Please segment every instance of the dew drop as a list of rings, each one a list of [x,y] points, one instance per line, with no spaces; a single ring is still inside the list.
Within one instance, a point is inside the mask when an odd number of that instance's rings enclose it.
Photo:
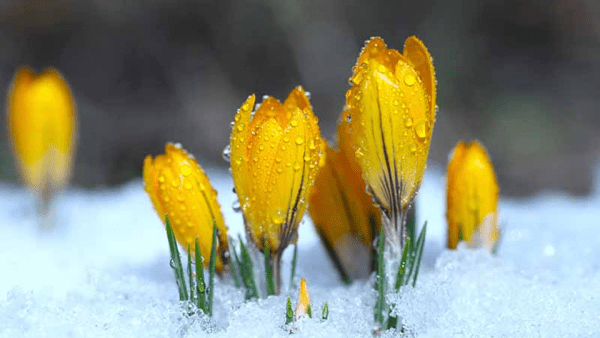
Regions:
[[[199,186],[200,191],[204,191],[205,189],[205,185],[202,183],[200,183]]]
[[[189,176],[191,174],[192,170],[190,166],[189,165],[185,165],[181,167],[181,174],[184,176]]]
[[[292,127],[296,127],[298,125],[298,121],[294,119],[294,121],[293,119],[290,123]]]
[[[413,119],[411,117],[407,117],[404,122],[405,122],[405,126],[407,127],[411,127],[413,124]]]
[[[414,153],[414,151],[415,153],[417,149],[417,145],[415,143],[411,143],[409,147],[410,151]]]
[[[160,175],[158,179],[160,183],[161,181],[161,183],[165,182],[165,177],[162,175]]]
[[[231,150],[230,145],[228,145],[223,149],[222,153],[222,157],[225,161],[229,163],[230,162]]]
[[[348,122],[351,122],[352,120],[352,115],[348,114],[346,118],[347,123]]]
[[[231,206],[235,213],[236,212],[240,212],[241,210],[241,205],[239,199],[236,199],[232,204],[232,206]]]
[[[416,78],[411,74],[409,74],[404,77],[404,81],[407,86],[413,86],[415,84],[416,80]]]
[[[175,188],[177,188],[179,185],[179,181],[175,180],[173,180],[172,182],[171,180],[171,185]]]
[[[421,120],[416,124],[415,129],[416,134],[420,139],[424,139],[426,137],[427,131],[426,125],[424,120]]]
[[[296,144],[299,145],[303,144],[304,143],[304,139],[302,137],[298,137],[297,139],[296,137]]]

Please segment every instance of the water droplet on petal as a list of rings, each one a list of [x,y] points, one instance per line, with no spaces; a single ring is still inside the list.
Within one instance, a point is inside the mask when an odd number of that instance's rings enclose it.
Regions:
[[[298,137],[297,139],[296,137],[296,144],[299,145],[303,144],[304,143],[304,139],[302,137]]]
[[[426,125],[424,120],[421,120],[416,124],[415,129],[416,134],[420,139],[424,139],[425,138],[427,134],[427,130]]]
[[[417,149],[417,145],[415,143],[411,143],[409,147],[410,151],[414,153],[414,151],[415,153]]]
[[[241,211],[241,207],[239,199],[236,199],[232,204],[232,208],[235,212],[239,212]]]
[[[404,77],[404,81],[407,86],[413,86],[416,81],[416,77],[411,74],[409,74]]]
[[[192,170],[190,166],[189,165],[185,165],[181,167],[181,174],[184,176],[189,176],[191,174]]]
[[[411,117],[407,117],[404,122],[405,122],[405,126],[407,127],[411,127],[413,124],[413,119]]]

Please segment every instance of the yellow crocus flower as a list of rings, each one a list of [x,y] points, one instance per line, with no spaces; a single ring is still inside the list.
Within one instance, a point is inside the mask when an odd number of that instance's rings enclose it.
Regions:
[[[469,241],[469,245],[473,247],[484,247],[491,252],[499,237],[500,233],[498,228],[497,209],[499,190],[493,166],[483,146],[476,141],[472,141],[468,146],[461,140],[454,149],[451,155],[447,170],[447,196],[448,248],[455,249],[459,240]]]
[[[17,71],[8,94],[7,115],[8,129],[21,175],[28,186],[41,196],[44,206],[48,206],[52,193],[63,187],[67,182],[71,173],[72,159],[75,147],[76,112],[75,105],[69,86],[60,73],[54,69],[48,69],[38,75],[34,74],[30,69],[22,67]]]
[[[324,143],[320,136],[318,123],[304,89],[298,85],[289,95],[283,104],[272,97],[266,97],[260,106],[253,114],[255,95],[251,95],[243,104],[235,116],[230,143],[230,159],[232,176],[244,218],[246,231],[249,239],[253,241],[257,248],[264,251],[264,241],[269,241],[270,250],[274,259],[274,276],[279,277],[279,263],[280,255],[287,245],[297,240],[297,230],[307,204],[307,196],[311,189],[318,169]]]
[[[149,196],[157,213],[163,222],[165,222],[165,214],[168,214],[176,239],[186,251],[189,247],[192,253],[195,249],[195,238],[199,239],[200,250],[204,261],[204,267],[208,266],[212,241],[213,222],[216,223],[218,234],[216,270],[221,271],[227,262],[228,244],[227,230],[217,199],[217,192],[211,185],[208,177],[192,156],[187,153],[181,146],[169,143],[165,147],[165,153],[157,156],[154,160],[149,154],[144,160],[143,175],[145,186],[145,190]]]
[[[338,142],[339,152],[327,145],[324,167],[320,169],[317,175],[310,199],[309,212],[318,233],[328,249],[333,250],[330,254],[336,263],[342,264],[339,268],[343,279],[366,277],[371,271],[371,255],[374,232],[381,228],[381,211],[372,203],[372,198],[365,190],[365,184],[360,167],[349,142],[350,135],[347,130],[348,124],[340,124],[338,131]]]
[[[416,195],[423,177],[436,114],[436,84],[432,58],[423,43],[415,37],[408,37],[402,54],[393,49],[388,49],[381,38],[373,38],[367,42],[359,57],[350,80],[352,87],[346,94],[346,103],[342,123],[348,123],[351,133],[357,158],[370,191],[390,224],[386,225],[387,239],[403,246],[405,236],[404,221],[405,211]]]

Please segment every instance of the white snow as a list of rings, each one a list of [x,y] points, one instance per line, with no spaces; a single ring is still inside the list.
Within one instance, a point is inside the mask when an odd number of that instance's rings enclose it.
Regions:
[[[138,179],[118,189],[90,191],[71,188],[61,194],[55,204],[55,227],[47,230],[38,229],[34,206],[34,196],[21,187],[0,184],[0,318],[0,337],[289,337],[289,329],[284,326],[287,295],[296,301],[296,290],[258,301],[244,302],[242,292],[234,288],[229,278],[218,283],[215,296],[215,319],[182,316],[172,270],[169,266],[168,247],[164,230]],[[445,214],[444,178],[441,170],[429,167],[420,192],[417,212],[420,225],[426,218],[429,224],[423,264],[416,288],[406,287],[398,294],[389,293],[388,300],[397,304],[396,310],[403,320],[406,333],[420,337],[600,337],[600,236],[598,231],[600,211],[600,190],[597,183],[592,197],[577,200],[557,192],[548,192],[529,199],[502,199],[500,209],[504,236],[497,256],[461,247],[456,251],[445,251]],[[372,337],[374,294],[371,281],[359,281],[348,287],[342,286],[308,219],[300,228],[297,278],[306,277],[315,314],[319,314],[325,301],[329,303],[329,319],[324,322],[315,318],[302,321],[293,328],[297,337]],[[233,237],[243,230],[241,216],[230,208],[235,200],[227,171],[208,170],[209,174],[220,194],[219,199]],[[283,280],[288,281],[291,249],[284,256]],[[387,331],[382,336],[400,336],[396,331]]]

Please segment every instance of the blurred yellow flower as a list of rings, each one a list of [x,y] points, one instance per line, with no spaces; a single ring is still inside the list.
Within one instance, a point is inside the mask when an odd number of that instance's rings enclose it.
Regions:
[[[165,214],[168,214],[176,239],[186,249],[190,248],[193,253],[195,249],[195,238],[198,237],[202,256],[204,260],[204,267],[208,266],[212,241],[213,221],[216,222],[218,234],[216,270],[221,271],[227,262],[228,244],[227,230],[217,199],[217,192],[211,185],[208,177],[192,156],[178,145],[168,144],[165,147],[165,154],[158,155],[154,160],[149,154],[144,160],[143,175],[145,186],[145,190],[149,196],[157,213],[163,222],[165,222]]]
[[[230,156],[232,177],[244,217],[245,225],[248,236],[260,250],[264,251],[264,241],[269,241],[270,249],[276,260],[288,244],[297,241],[297,229],[307,204],[307,195],[311,190],[325,144],[321,138],[318,123],[304,89],[300,86],[293,89],[283,104],[271,97],[266,97],[260,106],[253,114],[255,95],[250,96],[243,104],[235,116],[230,143]],[[273,271],[277,279],[279,271]],[[273,268],[278,269],[278,261]]]
[[[71,172],[73,154],[75,147],[76,112],[75,105],[69,86],[59,72],[54,69],[48,69],[36,76],[30,69],[22,67],[17,71],[8,94],[7,117],[9,135],[11,139],[15,156],[19,165],[20,173],[27,185],[41,196],[44,203],[48,203],[52,193],[63,187],[67,182]]]
[[[415,37],[409,37],[406,41],[402,55],[395,49],[388,49],[381,38],[373,38],[367,42],[359,57],[350,80],[352,87],[346,94],[346,105],[343,115],[342,123],[348,123],[356,155],[366,181],[371,193],[392,225],[385,227],[390,232],[386,237],[392,242],[403,243],[405,236],[404,224],[405,211],[416,195],[423,177],[436,114],[436,84],[432,58],[423,43]]]
[[[483,146],[474,141],[467,145],[461,140],[454,149],[451,155],[447,173],[447,196],[448,248],[455,249],[459,240],[469,241],[469,245],[473,247],[484,247],[491,252],[499,237],[497,209],[499,191],[493,166]]]
[[[371,273],[372,263],[372,245],[374,234],[381,226],[381,212],[374,204],[371,197],[365,190],[365,184],[360,167],[349,142],[350,135],[347,130],[348,124],[340,124],[337,137],[339,152],[327,145],[324,167],[320,169],[316,177],[309,204],[309,212],[312,220],[321,238],[333,252],[329,252],[336,264],[341,264],[342,279],[367,277]]]

